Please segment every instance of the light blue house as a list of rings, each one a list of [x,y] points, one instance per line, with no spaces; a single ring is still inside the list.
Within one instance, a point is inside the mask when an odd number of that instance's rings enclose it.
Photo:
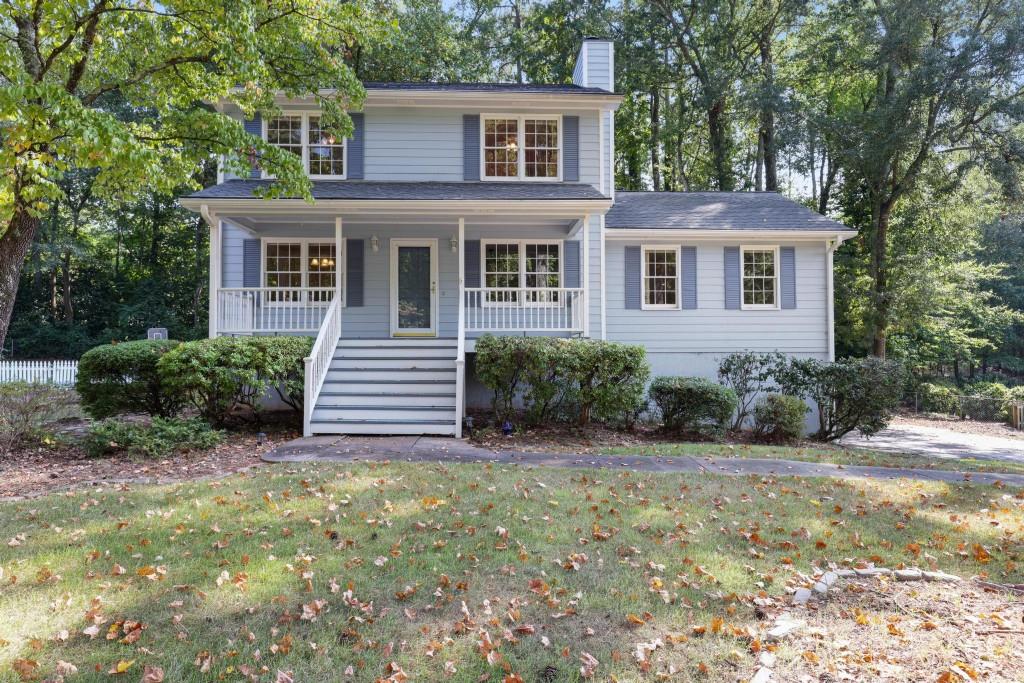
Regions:
[[[482,333],[575,336],[643,344],[656,374],[713,375],[720,356],[739,349],[772,350],[825,359],[833,356],[832,252],[852,231],[775,193],[627,193],[614,191],[614,112],[622,98],[614,93],[612,43],[588,38],[580,49],[572,85],[367,83],[364,110],[352,114],[356,133],[341,141],[321,133],[312,100],[280,98],[281,116],[245,121],[250,131],[301,156],[313,182],[314,204],[298,199],[259,199],[253,191],[271,182],[256,167],[248,178],[224,177],[219,184],[182,199],[183,206],[201,213],[211,230],[209,335],[306,334],[317,338],[306,367],[306,433],[460,434],[465,408],[488,403],[488,396],[473,378],[474,343]],[[224,114],[241,118],[242,112],[225,107]]]

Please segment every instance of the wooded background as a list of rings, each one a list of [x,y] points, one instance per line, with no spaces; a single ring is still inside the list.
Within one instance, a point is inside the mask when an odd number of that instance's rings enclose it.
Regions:
[[[1024,7],[1021,2],[899,0],[802,2],[794,0],[673,1],[467,0],[456,2],[409,0],[401,4],[374,3],[385,27],[378,31],[345,35],[344,63],[362,80],[569,82],[580,41],[590,35],[615,40],[616,85],[625,98],[616,116],[616,182],[619,189],[667,191],[779,191],[861,231],[836,254],[837,355],[887,355],[920,367],[967,376],[995,372],[1024,377],[1024,221],[1020,172],[1024,154]],[[177,207],[174,192],[153,188],[119,200],[97,191],[98,170],[70,166],[58,181],[60,191],[46,208],[23,269],[5,351],[19,358],[73,358],[96,344],[141,337],[149,326],[168,327],[174,338],[189,339],[206,335],[208,231],[197,217]],[[123,102],[114,88],[102,105],[127,121],[148,113]],[[193,171],[192,185],[215,183],[213,154]]]

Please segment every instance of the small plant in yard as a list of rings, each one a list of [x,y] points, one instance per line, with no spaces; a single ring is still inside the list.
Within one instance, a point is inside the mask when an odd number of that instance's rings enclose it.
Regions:
[[[814,359],[793,359],[783,368],[777,371],[776,378],[784,393],[814,401],[818,409],[819,429],[811,436],[817,441],[834,441],[855,430],[869,436],[881,430],[887,425],[899,403],[905,381],[905,370],[899,363],[871,358],[827,362]]]
[[[175,414],[182,405],[179,395],[165,386],[157,368],[159,360],[181,343],[173,340],[139,340],[95,347],[83,354],[79,362],[76,389],[81,399],[83,409],[92,417],[100,419],[119,414],[136,412],[165,417]]]
[[[666,431],[691,431],[714,437],[720,437],[730,425],[730,419],[737,408],[738,400],[733,390],[701,377],[657,377],[651,384],[649,391],[650,399],[658,406]]]
[[[924,382],[917,387],[917,392],[920,402],[920,409],[924,411],[949,415],[957,414],[960,408],[959,395],[954,387],[936,383]]]
[[[48,430],[61,420],[72,416],[76,413],[77,399],[73,391],[53,385],[21,382],[0,383],[0,455],[9,453],[15,449],[45,438],[48,434]]]
[[[240,407],[248,407],[258,422],[263,399],[272,391],[286,404],[301,414],[304,388],[304,359],[310,352],[313,341],[307,337],[284,337],[224,337],[184,343],[163,356],[158,364],[161,380],[167,388],[181,396],[214,426],[221,426],[228,422],[235,410]]]
[[[124,453],[132,456],[141,457],[161,458],[180,452],[212,448],[221,442],[222,432],[211,429],[207,423],[199,419],[168,419],[156,417],[148,424],[129,422],[115,418],[110,418],[91,425],[83,442],[83,446],[88,455],[95,457]]]
[[[761,439],[777,442],[791,441],[800,437],[803,432],[805,417],[810,408],[798,397],[773,393],[762,396],[755,405],[753,412],[755,436]]]
[[[749,416],[755,401],[759,395],[774,388],[773,378],[777,369],[785,364],[787,358],[779,352],[763,353],[745,351],[729,354],[720,361],[718,372],[718,379],[721,384],[733,390],[737,398],[737,407],[732,425],[733,430],[741,429]]]

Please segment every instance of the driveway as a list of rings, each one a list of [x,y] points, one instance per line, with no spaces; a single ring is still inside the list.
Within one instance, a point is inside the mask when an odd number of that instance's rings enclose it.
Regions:
[[[897,421],[888,428],[868,439],[857,433],[852,433],[840,440],[844,445],[875,450],[918,454],[945,460],[968,458],[1024,462],[1024,440],[948,429]]]

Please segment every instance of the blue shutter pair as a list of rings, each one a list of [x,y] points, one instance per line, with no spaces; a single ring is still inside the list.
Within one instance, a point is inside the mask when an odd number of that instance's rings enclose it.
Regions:
[[[625,283],[624,292],[626,309],[642,310],[643,273],[642,252],[641,246],[625,246]],[[697,308],[697,270],[696,247],[684,245],[681,249],[681,308],[685,310],[692,310]]]
[[[741,310],[741,273],[740,248],[732,246],[724,248],[725,304],[725,308],[731,310]],[[790,246],[779,248],[780,301],[782,309],[793,309],[797,308],[796,299],[795,270],[795,247]]]
[[[347,157],[345,161],[347,168],[346,178],[351,179],[364,179],[365,118],[363,113],[350,113],[354,128],[353,135],[348,141],[346,149]],[[247,133],[262,138],[262,123],[260,114],[256,113],[253,119],[244,121],[244,128]],[[261,177],[261,171],[258,165],[254,160],[250,173],[250,178],[257,179]]]
[[[480,115],[476,114],[465,114],[463,118],[463,147],[464,181],[481,181],[481,160]],[[565,182],[579,182],[579,116],[562,116],[562,144],[563,148],[562,159],[562,177]]]
[[[345,303],[347,307],[362,307],[364,303],[364,239],[345,239],[346,279]],[[244,239],[243,244],[243,287],[259,287],[263,285],[260,280],[261,270],[261,258],[262,254],[261,243],[260,239]]]

